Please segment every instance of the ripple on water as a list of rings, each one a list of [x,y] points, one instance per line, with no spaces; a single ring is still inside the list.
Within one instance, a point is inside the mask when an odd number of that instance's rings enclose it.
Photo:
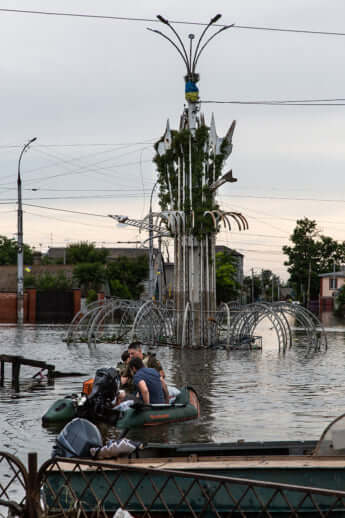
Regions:
[[[194,387],[200,396],[201,406],[201,418],[194,421],[141,430],[131,431],[129,435],[134,439],[157,442],[193,442],[251,440],[317,439],[332,418],[344,412],[343,381],[343,370],[345,355],[344,339],[345,331],[339,333],[338,329],[329,335],[329,351],[325,354],[306,355],[306,344],[302,335],[298,334],[298,344],[284,355],[279,352],[274,341],[264,342],[263,351],[185,350],[163,347],[156,351],[165,369],[168,383],[178,386],[188,384]],[[59,428],[46,429],[41,427],[41,416],[55,400],[73,392],[80,392],[85,377],[59,378],[52,385],[35,383],[31,380],[35,370],[25,367],[21,372],[20,393],[15,393],[10,384],[11,369],[6,369],[6,385],[0,388],[0,429],[3,448],[25,460],[28,452],[37,450],[41,462],[49,456]],[[12,326],[4,326],[0,328],[1,338],[0,352],[20,355],[53,363],[58,371],[83,371],[87,377],[94,375],[97,368],[116,365],[125,346],[114,344],[101,344],[91,348],[84,344],[69,346],[62,341],[65,330],[62,326],[25,326],[21,330]],[[105,426],[101,428],[104,439],[117,437],[118,431]]]

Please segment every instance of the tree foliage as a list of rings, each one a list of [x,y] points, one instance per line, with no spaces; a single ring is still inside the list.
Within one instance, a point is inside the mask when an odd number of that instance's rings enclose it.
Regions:
[[[279,294],[278,283],[280,283],[279,277],[272,272],[271,270],[267,269],[262,269],[260,273],[252,273],[252,275],[245,277],[243,283],[245,291],[247,295],[247,299],[249,303],[259,301],[272,301],[272,295],[273,297],[273,301],[278,300]]]
[[[344,316],[345,314],[345,285],[343,285],[337,292],[336,296],[335,305],[335,313],[339,315]]]
[[[136,257],[137,258],[120,257],[107,264],[106,276],[109,282],[112,295],[127,298],[138,299],[143,291],[144,287],[142,282],[148,278],[148,260],[146,256]]]
[[[94,243],[85,242],[81,241],[82,242],[71,244],[66,248],[66,264],[92,263],[105,263],[109,253],[109,251],[103,248],[96,248]]]
[[[236,279],[237,273],[237,266],[235,257],[228,251],[216,253],[216,283],[217,303],[230,301],[236,299],[238,296],[240,287]]]
[[[104,265],[98,262],[94,263],[80,263],[75,266],[73,272],[73,278],[78,284],[81,288],[84,295],[91,289],[93,289],[97,291],[106,278],[106,270]]]
[[[57,291],[72,290],[72,280],[68,278],[64,272],[59,272],[56,274],[47,272],[37,276],[30,274],[24,276],[24,284],[25,288],[35,288],[39,291]]]
[[[13,265],[17,264],[18,245],[16,240],[12,238],[7,238],[6,236],[0,235],[0,265]],[[31,248],[28,245],[24,244],[24,264],[32,264],[33,252]]]
[[[294,287],[299,300],[304,301],[306,292],[310,290],[310,299],[318,297],[320,283],[319,274],[329,272],[333,270],[334,264],[345,263],[345,242],[338,243],[330,237],[322,235],[318,229],[316,221],[305,218],[296,221],[296,226],[290,238],[292,246],[283,246],[283,253],[288,256],[288,260],[284,263],[288,268],[290,275],[290,282]]]
[[[160,206],[162,210],[166,210],[170,204],[174,211],[179,209],[178,200],[184,200],[182,209],[187,213],[186,223],[186,230],[191,230],[199,240],[211,232],[217,231],[210,216],[203,214],[207,211],[217,210],[219,207],[215,200],[210,187],[213,181],[219,178],[225,161],[224,147],[228,146],[225,139],[216,155],[208,149],[207,143],[210,129],[202,123],[196,130],[194,135],[187,129],[171,132],[171,148],[163,154],[158,153],[159,144],[164,141],[164,136],[155,144],[156,154],[154,158],[159,175],[158,177]],[[182,163],[184,172],[190,170],[190,156],[192,162],[193,208],[194,216],[191,215],[191,209],[190,190],[188,185],[183,186],[178,183],[178,173]]]

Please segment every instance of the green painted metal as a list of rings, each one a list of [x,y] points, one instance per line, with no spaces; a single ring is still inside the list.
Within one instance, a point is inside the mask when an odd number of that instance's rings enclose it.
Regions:
[[[199,403],[195,391],[188,387],[183,387],[181,392],[177,397],[174,404],[167,407],[158,408],[158,409],[152,407],[140,410],[130,409],[126,412],[122,418],[117,422],[116,427],[122,429],[127,429],[145,426],[154,426],[169,423],[193,419],[198,417],[199,413]]]
[[[183,387],[174,404],[168,406],[163,404],[160,408],[146,407],[137,410],[131,409],[127,410],[121,418],[116,422],[116,427],[120,429],[130,429],[135,427],[148,426],[154,426],[169,423],[193,419],[198,417],[200,411],[198,398],[194,390],[189,387]],[[76,401],[72,398],[57,399],[42,417],[42,424],[45,426],[57,423],[67,422],[78,416]]]
[[[269,502],[269,511],[277,516],[291,514],[292,509],[298,509],[298,516],[322,516],[318,514],[309,514],[315,512],[315,503],[326,513],[337,499],[331,494],[324,494],[317,489],[311,492],[304,488],[296,489],[296,485],[343,490],[345,486],[345,469],[330,469],[301,468],[291,469],[281,468],[207,470],[207,474],[228,476],[235,480],[222,483],[208,476],[204,470],[188,476],[174,472],[173,478],[168,471],[163,470],[148,474],[140,470],[106,470],[106,478],[101,471],[83,471],[83,476],[78,472],[68,473],[68,484],[61,474],[55,471],[47,473],[47,482],[44,486],[45,501],[50,513],[74,508],[78,499],[86,512],[94,511],[101,506],[104,511],[113,513],[125,502],[125,509],[132,513],[143,511],[143,505],[152,512],[166,512],[167,506],[171,513],[183,513],[190,510],[186,501],[181,495],[187,495],[188,502],[195,513],[208,510],[212,515],[212,505],[220,513],[234,511],[236,502],[240,502],[240,510],[245,513],[262,511],[262,502]],[[332,516],[345,517],[344,501],[339,500],[332,510]],[[284,497],[274,483],[293,483],[291,488],[283,488]],[[312,493],[312,499],[305,496]],[[208,502],[209,496],[213,505]]]

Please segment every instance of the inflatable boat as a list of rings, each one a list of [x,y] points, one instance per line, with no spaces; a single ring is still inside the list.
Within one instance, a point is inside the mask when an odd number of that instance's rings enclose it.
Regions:
[[[110,409],[100,415],[95,414],[94,412],[88,411],[87,397],[84,393],[81,396],[75,395],[58,400],[49,408],[42,418],[42,425],[46,426],[66,423],[76,417],[81,417],[89,419],[92,421],[102,421],[121,429],[128,429],[145,426],[155,426],[164,424],[189,420],[197,418],[200,414],[200,406],[197,394],[193,388],[186,386],[181,389],[173,404],[145,405],[135,405],[124,412],[119,413],[118,411]]]
[[[195,391],[190,387],[183,387],[173,403],[169,404],[143,405],[141,408],[129,408],[117,422],[115,427],[123,429],[128,429],[145,426],[155,426],[164,424],[189,420],[199,417],[200,413],[200,407],[198,397]]]

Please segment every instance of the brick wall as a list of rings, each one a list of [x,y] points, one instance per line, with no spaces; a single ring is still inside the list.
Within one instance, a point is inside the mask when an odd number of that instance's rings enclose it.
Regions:
[[[17,319],[16,293],[0,293],[0,323],[16,323]]]
[[[14,292],[0,292],[0,324],[7,323],[9,324],[17,322],[17,294]],[[24,323],[30,323],[34,324],[36,321],[36,289],[28,289],[24,295]],[[73,289],[74,315],[80,310],[80,302],[81,298],[80,289]]]
[[[0,292],[0,323],[17,323],[17,297],[16,293],[6,293]],[[28,300],[29,298],[27,292],[24,295],[24,322],[28,322],[28,315],[29,317],[28,308]]]
[[[17,286],[17,265],[9,265],[3,266],[3,264],[0,268],[0,292],[16,292]],[[47,273],[56,274],[62,271],[65,272],[67,278],[72,278],[73,272],[73,265],[31,265],[31,274],[38,276]],[[25,271],[24,276],[25,278]]]

